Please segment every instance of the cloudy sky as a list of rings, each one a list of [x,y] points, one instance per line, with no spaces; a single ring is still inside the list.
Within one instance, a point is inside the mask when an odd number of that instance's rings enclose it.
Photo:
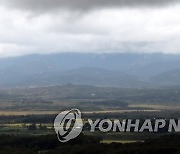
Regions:
[[[150,53],[154,52],[173,53],[180,53],[180,0],[0,0],[0,57],[21,55],[35,53],[40,53],[75,52],[91,52],[95,53],[130,52]]]

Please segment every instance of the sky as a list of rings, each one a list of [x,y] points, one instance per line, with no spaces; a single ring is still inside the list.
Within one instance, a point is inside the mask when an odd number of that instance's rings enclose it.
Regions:
[[[70,52],[91,53],[115,53],[119,52],[142,53],[155,53],[157,52],[175,54],[180,53],[180,0],[0,0],[0,57],[15,56],[38,53],[39,54]]]

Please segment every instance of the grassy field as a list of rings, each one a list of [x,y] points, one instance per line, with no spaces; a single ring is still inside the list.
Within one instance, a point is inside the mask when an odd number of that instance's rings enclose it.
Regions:
[[[180,108],[180,106],[178,105],[168,105],[154,104],[129,104],[129,106],[127,107],[134,108],[141,108],[151,110],[149,109],[156,110],[176,110],[174,109],[179,110]]]
[[[100,142],[106,144],[116,143],[120,143],[125,144],[130,143],[143,142],[142,140],[122,140],[118,139],[120,140],[108,139],[104,139]]]
[[[10,110],[4,111],[0,110],[0,115],[4,115],[8,116],[9,115],[37,115],[52,114],[58,114],[63,110],[55,111],[42,110],[38,111],[34,110],[30,111],[31,110],[27,111],[18,111]],[[152,109],[140,110],[128,109],[130,110],[124,109],[126,110],[121,109],[117,110],[117,109],[115,110],[103,110],[87,111],[82,111],[82,113],[87,114],[93,114],[100,113],[98,114],[103,113],[101,114],[108,113],[121,113],[136,112],[140,111],[145,112],[159,112],[162,110],[156,109]]]
[[[61,111],[44,111],[46,110],[42,111],[34,111],[36,110],[28,111],[15,111],[13,110],[9,111],[11,110],[6,111],[2,111],[1,109],[0,114],[1,115],[7,115],[5,116],[14,115],[38,115],[53,114],[57,114]]]

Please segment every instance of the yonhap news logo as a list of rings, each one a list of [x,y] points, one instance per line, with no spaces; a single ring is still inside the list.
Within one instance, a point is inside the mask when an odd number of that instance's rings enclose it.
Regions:
[[[73,109],[69,111],[64,111],[57,115],[57,116],[54,121],[54,128],[60,142],[66,142],[74,138],[75,138],[82,132],[83,124],[81,117],[81,112],[77,109]]]
[[[109,131],[116,132],[150,132],[157,133],[163,130],[163,131],[168,132],[180,132],[180,120],[178,119],[168,119],[170,120],[162,119],[146,119],[142,121],[143,120],[137,119],[125,119],[121,120],[117,119],[93,119],[89,119],[84,123],[88,124],[89,128],[88,126],[90,132],[100,131],[104,133],[111,132]],[[54,121],[54,128],[57,135],[59,141],[62,142],[66,142],[79,136],[83,130],[83,125],[84,127],[83,121],[80,110],[76,109],[74,109],[70,110],[64,111],[57,115]]]

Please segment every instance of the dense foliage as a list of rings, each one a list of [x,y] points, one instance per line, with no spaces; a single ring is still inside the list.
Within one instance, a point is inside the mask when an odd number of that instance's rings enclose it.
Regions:
[[[150,139],[142,143],[138,143],[124,144],[118,143],[104,144],[100,143],[100,138],[89,136],[84,136],[82,133],[79,137],[67,143],[60,143],[57,139],[55,135],[37,136],[10,136],[4,135],[6,136],[0,136],[0,153],[3,154],[9,153],[20,154],[33,154],[37,153],[56,154],[85,154],[83,153],[89,154],[93,153],[94,154],[98,153],[99,154],[110,154],[108,153],[115,154],[117,153],[126,154],[176,154],[180,153],[180,135],[175,134],[163,136],[157,139]]]

